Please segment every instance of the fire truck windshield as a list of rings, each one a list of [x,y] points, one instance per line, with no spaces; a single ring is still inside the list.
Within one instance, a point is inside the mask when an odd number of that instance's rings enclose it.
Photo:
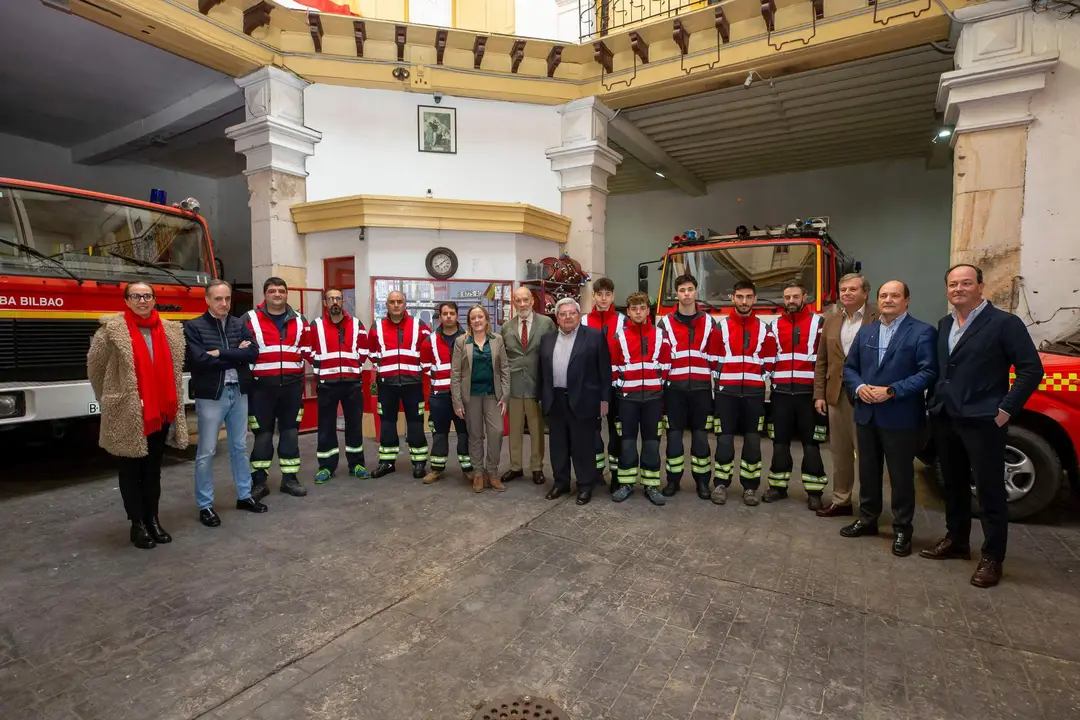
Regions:
[[[673,252],[668,256],[661,299],[662,304],[671,305],[677,302],[674,281],[678,276],[689,273],[698,280],[698,299],[712,305],[731,305],[730,297],[735,283],[741,280],[750,280],[755,283],[759,300],[782,302],[784,286],[794,280],[802,280],[811,296],[817,294],[817,246],[811,243],[758,243],[731,246],[723,245]]]
[[[126,280],[145,279],[164,284],[200,284],[209,280],[207,240],[203,225],[194,219],[145,207],[118,203],[91,195],[0,186],[0,237],[10,242],[0,243],[0,274],[100,280]]]

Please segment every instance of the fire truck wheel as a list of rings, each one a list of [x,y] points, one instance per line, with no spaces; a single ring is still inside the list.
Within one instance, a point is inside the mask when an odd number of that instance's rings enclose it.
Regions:
[[[1021,427],[1011,426],[1008,431],[1005,458],[1004,478],[1009,502],[1008,508],[1010,522],[1030,518],[1046,508],[1054,501],[1060,491],[1063,474],[1061,461],[1051,445],[1037,432]],[[934,467],[938,482],[944,482],[939,459],[934,458]],[[972,484],[972,512],[977,516],[980,510]]]

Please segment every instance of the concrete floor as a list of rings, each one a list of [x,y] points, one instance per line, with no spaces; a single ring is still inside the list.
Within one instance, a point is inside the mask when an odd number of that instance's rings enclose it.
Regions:
[[[652,507],[640,494],[618,506],[601,493],[586,507],[543,500],[544,489],[516,480],[505,494],[474,494],[458,479],[425,487],[406,473],[368,482],[339,477],[300,500],[273,492],[267,515],[235,512],[225,457],[219,456],[216,493],[223,526],[212,530],[198,524],[192,498],[192,464],[176,463],[167,467],[161,519],[176,540],[149,552],[131,548],[114,475],[68,483],[52,470],[0,483],[0,718],[135,719],[471,718],[483,701],[517,693],[552,698],[579,720],[763,718],[979,718],[1080,718],[1080,521],[1072,514],[1055,526],[1013,525],[1004,584],[982,591],[967,584],[975,563],[891,557],[888,538],[847,540],[837,534],[842,521],[818,519],[806,510],[800,490],[778,505],[716,507],[685,491],[665,508]],[[944,531],[939,502],[921,487],[915,546],[924,547]],[[314,436],[301,439],[307,479],[313,472]],[[60,458],[69,475],[87,475],[78,458]]]

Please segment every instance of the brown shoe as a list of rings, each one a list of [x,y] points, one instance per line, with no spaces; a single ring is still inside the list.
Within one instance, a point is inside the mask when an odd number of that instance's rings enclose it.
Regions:
[[[493,474],[489,476],[489,484],[491,488],[497,492],[504,492],[506,488],[498,476]]]
[[[532,474],[532,482],[536,485],[542,485],[546,484],[546,479],[542,471],[534,471]]]
[[[995,586],[1000,582],[1002,575],[1002,563],[982,556],[975,572],[971,578],[970,583],[974,586],[981,588],[987,588]]]
[[[423,480],[423,484],[431,484],[437,482],[441,478],[442,474],[442,470],[431,470],[424,476]]]
[[[828,505],[816,511],[818,517],[827,517],[853,516],[853,509],[850,504],[844,505],[839,505],[831,501]]]
[[[946,536],[940,540],[931,548],[920,550],[919,555],[924,558],[938,560],[953,559],[961,559],[970,560],[970,547],[957,545],[950,537]]]
[[[473,491],[477,493],[483,492],[487,479],[484,473],[478,472],[474,472],[472,483]]]

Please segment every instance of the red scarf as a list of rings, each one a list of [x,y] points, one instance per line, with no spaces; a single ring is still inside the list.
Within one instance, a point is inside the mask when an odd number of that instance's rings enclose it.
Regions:
[[[127,308],[124,313],[132,345],[137,388],[143,405],[143,434],[148,436],[161,430],[165,424],[174,420],[178,410],[172,355],[164,327],[155,309],[148,318],[142,318]],[[152,358],[140,328],[149,328],[153,354]]]

